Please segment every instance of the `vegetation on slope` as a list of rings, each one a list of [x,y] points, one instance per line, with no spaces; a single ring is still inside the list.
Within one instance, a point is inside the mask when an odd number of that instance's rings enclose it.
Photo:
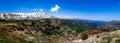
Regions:
[[[59,22],[54,20],[45,19],[43,20],[31,20],[17,21],[19,22],[15,21],[17,22],[13,21],[11,23],[8,19],[8,22],[7,20],[3,22],[2,20],[3,24],[7,25],[5,27],[0,29],[0,34],[4,36],[5,36],[5,38],[9,39],[11,41],[19,43],[33,43],[31,42],[35,43],[48,42],[58,42],[63,41],[72,40],[71,36],[72,38],[75,34],[76,33],[72,30],[66,27],[62,26],[60,26]]]
[[[47,43],[51,42],[54,43],[67,41],[71,41],[75,39],[81,39],[85,40],[90,39],[88,38],[92,35],[99,34],[105,32],[111,32],[117,30],[115,29],[97,29],[97,26],[101,25],[102,23],[103,25],[103,22],[89,21],[85,22],[87,21],[79,20],[66,20],[62,19],[64,20],[44,19],[40,19],[42,20],[0,20],[0,36],[1,40],[3,37],[3,41],[0,42],[1,43],[3,43],[5,41],[7,43],[44,43],[42,42]],[[103,42],[109,42],[111,41],[107,39],[111,39],[111,36],[110,38],[106,38],[103,40],[108,40]],[[119,39],[115,41],[116,43],[119,42]],[[98,37],[99,39],[99,36]]]

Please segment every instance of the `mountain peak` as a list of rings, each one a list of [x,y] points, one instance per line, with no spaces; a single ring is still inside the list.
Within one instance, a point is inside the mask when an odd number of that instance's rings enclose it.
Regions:
[[[44,19],[49,18],[53,18],[55,17],[51,15],[44,12],[33,12],[31,13],[0,13],[0,18],[3,19],[14,19],[18,20],[23,19]]]

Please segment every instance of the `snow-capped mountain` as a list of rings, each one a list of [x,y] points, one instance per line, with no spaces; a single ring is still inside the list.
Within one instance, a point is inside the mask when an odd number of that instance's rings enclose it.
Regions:
[[[51,18],[55,18],[55,17],[44,12],[34,12],[32,13],[0,13],[0,19],[15,19],[19,20],[24,19],[42,19]]]

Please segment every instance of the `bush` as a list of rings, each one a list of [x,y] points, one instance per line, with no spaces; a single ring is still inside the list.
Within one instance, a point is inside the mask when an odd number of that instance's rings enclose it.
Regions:
[[[12,41],[7,39],[1,35],[0,36],[0,43],[16,43]]]
[[[86,33],[82,33],[81,38],[83,40],[84,40],[88,39],[88,35]]]
[[[120,39],[116,39],[118,40],[115,40],[115,43],[120,43]]]
[[[103,38],[104,42],[109,43],[111,42],[112,38],[110,37],[105,37]]]

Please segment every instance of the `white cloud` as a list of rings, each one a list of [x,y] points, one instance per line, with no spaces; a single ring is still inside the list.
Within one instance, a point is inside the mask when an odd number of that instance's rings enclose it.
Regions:
[[[36,11],[36,9],[32,9],[35,11]]]
[[[40,9],[41,13],[43,10],[44,9]]]
[[[51,8],[50,11],[53,12],[57,12],[60,8],[60,6],[56,5],[54,6],[56,7]]]

